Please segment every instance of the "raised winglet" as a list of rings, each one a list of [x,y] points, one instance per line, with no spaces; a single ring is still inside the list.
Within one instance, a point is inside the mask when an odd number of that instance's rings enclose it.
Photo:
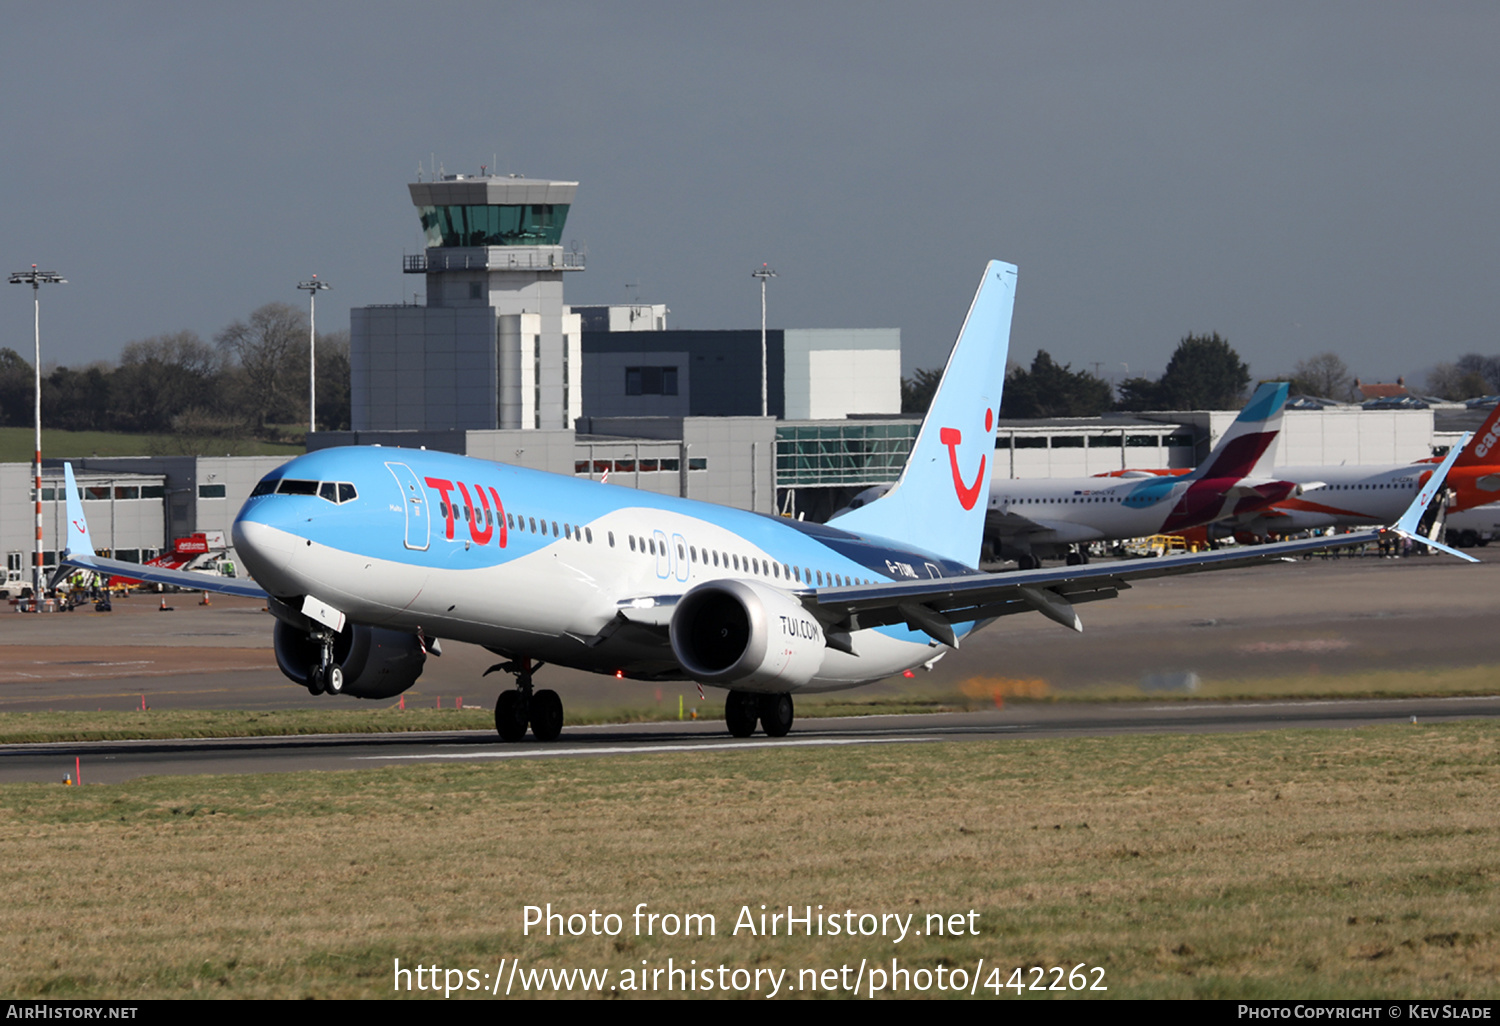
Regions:
[[[1441,489],[1449,471],[1470,441],[1473,433],[1466,433],[1458,443],[1452,447],[1444,460],[1431,475],[1398,521],[1388,529],[1394,533],[1418,543],[1432,547],[1473,563],[1480,562],[1476,558],[1456,549],[1424,537],[1418,534],[1419,523],[1425,511]]]
[[[66,510],[68,522],[63,550],[65,555],[82,556],[95,556],[95,551],[81,504],[71,463],[65,463]]]

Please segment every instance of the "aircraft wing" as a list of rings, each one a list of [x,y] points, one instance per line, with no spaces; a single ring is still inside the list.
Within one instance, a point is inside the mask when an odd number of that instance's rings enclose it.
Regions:
[[[177,586],[186,590],[205,591],[264,599],[268,594],[253,582],[204,573],[137,564],[96,555],[81,504],[71,464],[65,464],[66,504],[68,521],[67,539],[59,565],[148,582]]]
[[[187,590],[204,591],[264,599],[268,594],[252,581],[213,574],[150,566],[70,551],[62,556],[61,565],[77,569],[89,570],[107,576],[118,576],[151,583],[171,585]]]
[[[1235,568],[1285,560],[1314,551],[1378,542],[1386,531],[1414,537],[1418,520],[1441,486],[1460,444],[1417,494],[1400,520],[1392,527],[1257,546],[1102,565],[1087,565],[827,589],[801,595],[805,607],[823,623],[826,631],[835,637],[852,631],[902,623],[956,649],[960,643],[956,626],[1033,610],[1079,632],[1083,627],[1074,606],[1079,603],[1117,597],[1134,580]],[[1478,560],[1446,546],[1435,546],[1471,562]]]

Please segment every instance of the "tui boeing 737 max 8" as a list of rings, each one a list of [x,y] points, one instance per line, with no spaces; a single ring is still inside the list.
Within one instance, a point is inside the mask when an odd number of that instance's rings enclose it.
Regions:
[[[256,585],[125,563],[95,555],[70,467],[66,469],[69,527],[64,565],[147,580],[265,597],[275,622],[275,655],[285,676],[317,693],[389,698],[412,686],[441,641],[476,643],[497,654],[518,683],[496,700],[496,726],[504,740],[557,738],[564,714],[556,692],[532,689],[535,671],[548,662],[638,680],[691,680],[728,689],[725,720],[732,735],[785,735],[793,723],[793,694],[856,687],[936,660],[978,627],[1007,614],[1034,611],[1080,631],[1075,603],[1113,597],[1135,579],[1269,561],[1330,544],[1324,539],[1148,561],[991,575],[977,569],[1016,282],[1013,264],[989,263],[900,482],[886,495],[825,527],[434,451],[373,447],[332,448],[297,457],[261,480],[233,523],[234,546]],[[1394,530],[1410,532],[1426,503],[1421,496]],[[1337,540],[1356,545],[1380,537],[1374,529]],[[1422,490],[1429,502],[1448,464]]]

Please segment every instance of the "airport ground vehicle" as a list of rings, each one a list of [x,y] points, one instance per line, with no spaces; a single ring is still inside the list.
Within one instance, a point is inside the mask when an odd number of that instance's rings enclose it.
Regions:
[[[1500,537],[1500,503],[1492,503],[1470,509],[1448,514],[1445,524],[1445,537],[1448,543],[1460,548],[1481,547]]]
[[[23,572],[18,570],[6,570],[4,581],[0,581],[0,598],[7,600],[14,600],[29,597],[32,592],[32,584],[29,577],[23,577]]]

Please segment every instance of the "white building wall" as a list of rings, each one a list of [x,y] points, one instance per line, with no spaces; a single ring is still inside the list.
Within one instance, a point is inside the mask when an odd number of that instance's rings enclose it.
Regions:
[[[565,355],[564,393],[565,421],[562,427],[571,429],[582,415],[583,403],[583,380],[584,368],[581,349],[581,316],[566,312],[562,317],[563,333],[563,347]]]
[[[1315,466],[1403,464],[1430,457],[1435,440],[1432,410],[1360,410],[1356,408],[1334,408],[1320,411],[1287,411],[1284,416],[1283,438],[1276,462],[1278,466]]]
[[[785,369],[783,383],[786,420],[839,419],[854,414],[898,415],[900,411],[900,329],[786,329],[784,335]]]

